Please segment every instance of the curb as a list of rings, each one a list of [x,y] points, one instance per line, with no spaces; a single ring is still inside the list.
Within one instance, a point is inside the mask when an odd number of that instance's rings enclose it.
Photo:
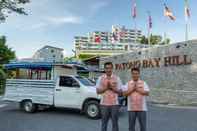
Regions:
[[[172,104],[167,105],[159,104],[151,104],[158,107],[162,107],[176,109],[193,109],[197,110],[197,106],[183,106]]]

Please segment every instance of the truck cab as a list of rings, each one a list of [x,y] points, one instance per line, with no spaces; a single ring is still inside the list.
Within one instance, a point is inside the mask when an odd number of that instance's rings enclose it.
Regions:
[[[62,75],[61,77],[60,75],[56,82],[56,85],[54,93],[54,106],[57,107],[63,107],[79,109],[86,113],[87,116],[91,118],[95,117],[99,117],[100,113],[99,104],[100,99],[96,92],[95,84],[86,78],[80,76]]]

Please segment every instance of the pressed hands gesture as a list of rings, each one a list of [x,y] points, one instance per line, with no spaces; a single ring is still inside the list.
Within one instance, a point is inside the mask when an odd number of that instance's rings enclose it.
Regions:
[[[120,95],[122,94],[122,90],[117,88],[117,82],[110,82],[108,79],[107,84],[108,85],[102,88],[98,88],[97,91],[98,94],[101,94],[108,90],[111,90],[116,93]]]
[[[124,97],[125,96],[128,96],[134,92],[137,92],[141,94],[142,95],[148,95],[148,92],[147,91],[143,91],[145,90],[141,87],[137,87],[137,86],[136,82],[132,88],[128,88],[128,90],[123,92]]]

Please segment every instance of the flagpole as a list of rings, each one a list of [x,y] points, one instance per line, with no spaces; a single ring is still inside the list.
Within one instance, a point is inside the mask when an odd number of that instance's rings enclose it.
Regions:
[[[134,26],[135,30],[135,44],[137,44],[137,27],[136,22],[136,18],[134,18],[134,22],[135,26],[134,24],[135,28]]]
[[[167,34],[165,30],[164,35],[164,42],[166,46],[167,43]]]
[[[188,39],[188,20],[186,21],[185,34],[185,40],[187,43]]]
[[[164,42],[165,46],[167,43],[166,39],[167,37],[166,28],[164,31]],[[165,15],[166,15],[165,12],[165,8],[164,10],[164,24],[167,25],[167,19]],[[167,6],[165,4],[164,2],[164,6]]]
[[[136,7],[137,9],[136,5],[137,7],[136,2],[135,0],[132,0],[133,7],[132,8],[132,15],[134,22],[135,38],[135,44],[137,44],[137,24],[136,19],[137,15],[137,11]]]
[[[168,43],[166,41],[166,29],[164,29],[164,44]],[[164,23],[166,26],[166,19],[164,17]]]
[[[152,22],[152,21],[150,17],[151,17],[150,14],[149,10],[148,12],[147,10],[148,16],[148,45],[151,46],[151,39],[150,41],[151,37],[150,39],[151,35],[150,37],[151,32],[151,28],[152,24],[151,26]]]
[[[148,28],[148,45],[151,46],[151,43],[150,38],[151,40],[150,35],[150,28]]]
[[[188,40],[188,26],[189,12],[188,2],[189,1],[185,0],[185,23],[186,21],[185,30],[185,42],[189,41]]]

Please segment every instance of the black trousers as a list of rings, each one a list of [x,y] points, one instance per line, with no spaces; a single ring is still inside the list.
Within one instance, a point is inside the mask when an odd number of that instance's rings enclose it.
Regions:
[[[135,131],[136,118],[137,119],[138,118],[139,123],[140,127],[140,131],[146,131],[147,126],[146,128],[147,123],[146,125],[147,122],[146,117],[146,111],[130,111],[128,112],[129,114],[129,131]]]
[[[101,123],[101,131],[107,131],[108,124],[110,117],[112,121],[112,131],[119,131],[118,119],[119,115],[119,105],[109,106],[105,106],[101,105],[101,116],[102,114]]]

